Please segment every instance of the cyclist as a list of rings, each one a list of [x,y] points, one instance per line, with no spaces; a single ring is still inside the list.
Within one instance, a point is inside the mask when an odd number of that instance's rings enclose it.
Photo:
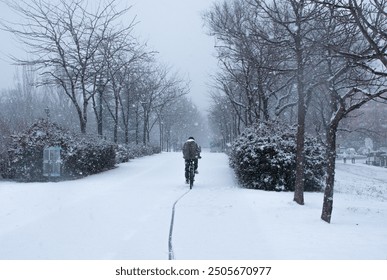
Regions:
[[[198,174],[198,159],[201,158],[200,153],[201,153],[201,149],[195,141],[194,137],[189,137],[187,141],[184,143],[183,148],[183,157],[185,160],[185,173],[186,183],[189,183],[189,164],[190,160],[194,160],[194,165],[195,173]]]

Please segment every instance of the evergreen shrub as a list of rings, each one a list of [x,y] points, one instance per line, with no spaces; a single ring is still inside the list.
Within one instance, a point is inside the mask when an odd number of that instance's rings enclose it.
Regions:
[[[296,159],[296,134],[295,130],[278,124],[262,124],[246,129],[233,144],[229,155],[230,165],[234,170],[237,178],[243,187],[273,191],[294,191],[295,181]],[[324,156],[325,152],[323,146],[314,138],[306,137],[305,142],[305,191],[321,191],[323,187],[323,181],[325,174]]]

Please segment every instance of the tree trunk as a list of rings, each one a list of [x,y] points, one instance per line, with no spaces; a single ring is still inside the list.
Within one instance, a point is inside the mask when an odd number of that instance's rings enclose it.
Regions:
[[[298,124],[296,144],[297,144],[296,149],[296,177],[295,186],[294,201],[301,205],[304,205],[304,162],[305,130],[305,108],[303,94],[301,96],[298,106],[299,107],[298,112]]]
[[[328,131],[327,136],[327,142],[326,140],[327,150],[326,152],[327,156],[327,171],[326,184],[324,194],[323,207],[322,212],[321,219],[329,223],[330,224],[333,207],[333,196],[334,186],[335,170],[336,148],[336,139],[337,125],[331,124]]]
[[[119,113],[119,106],[118,99],[116,96],[115,101],[115,105],[114,122],[114,133],[113,137],[114,143],[117,143],[118,141],[118,129]]]
[[[126,115],[125,117],[125,111],[123,108],[123,119],[125,134],[125,144],[129,144],[129,128],[130,110],[131,105],[130,101],[129,94],[127,94]]]
[[[136,145],[138,145],[140,141],[139,139],[140,139],[139,133],[140,135],[140,131],[139,124],[140,126],[139,113],[138,106],[136,106],[136,110],[135,125],[135,137]]]
[[[263,116],[265,121],[269,121],[270,117],[268,108],[269,98],[265,96],[262,96],[262,104]]]
[[[125,144],[129,144],[129,130],[127,124],[125,127]]]
[[[81,133],[84,134],[86,133],[86,125],[87,119],[86,121],[83,115],[82,111],[80,107],[77,103],[73,102],[73,104],[74,104],[78,115],[80,126]]]
[[[295,40],[296,49],[297,71],[297,82],[298,104],[298,124],[296,144],[297,144],[296,151],[296,177],[295,186],[294,201],[301,205],[304,205],[304,184],[305,180],[304,175],[304,161],[305,127],[305,122],[306,108],[305,101],[304,78],[304,62],[303,60],[302,37],[300,33],[301,29],[301,22],[299,18],[297,18],[298,33]]]
[[[144,115],[143,132],[143,144],[146,145],[147,145],[147,127],[149,124],[149,117],[147,113],[146,109],[144,109]]]
[[[96,114],[97,122],[97,127],[98,135],[102,136],[103,134],[103,106],[102,102],[103,102],[102,98],[103,92],[101,91],[99,91],[98,96],[98,114]]]
[[[85,100],[83,103],[83,114],[82,121],[81,132],[84,134],[86,134],[86,129],[88,118],[87,119],[87,114],[88,108],[87,110],[88,104],[89,103]],[[85,96],[84,98],[86,98]]]
[[[162,152],[164,149],[164,131],[163,122],[161,121],[159,121],[160,141],[160,146]]]

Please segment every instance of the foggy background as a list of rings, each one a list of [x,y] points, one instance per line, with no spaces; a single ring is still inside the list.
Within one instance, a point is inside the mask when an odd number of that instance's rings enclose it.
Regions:
[[[203,110],[208,108],[209,99],[207,95],[208,90],[209,76],[214,70],[216,66],[216,61],[213,55],[214,39],[206,35],[206,31],[203,26],[202,13],[211,7],[212,2],[205,0],[186,1],[176,0],[172,0],[156,1],[158,0],[124,1],[122,0],[118,2],[124,7],[132,6],[129,12],[130,16],[136,17],[137,24],[134,31],[138,36],[140,40],[147,42],[148,48],[152,49],[158,52],[158,57],[161,62],[167,64],[184,77],[188,77],[191,82],[191,92],[188,96],[192,97],[193,102]],[[4,88],[13,86],[16,67],[12,65],[9,55],[18,56],[23,56],[25,53],[22,48],[7,31],[0,30],[0,37],[1,41],[0,48],[0,88]],[[12,14],[7,5],[0,1],[0,18],[15,21],[15,15]]]

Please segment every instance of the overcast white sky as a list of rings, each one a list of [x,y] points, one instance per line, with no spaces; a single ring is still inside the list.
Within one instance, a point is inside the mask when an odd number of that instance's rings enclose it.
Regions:
[[[149,47],[159,52],[160,61],[171,66],[184,77],[189,77],[191,81],[191,96],[193,101],[202,108],[207,108],[208,100],[208,86],[210,74],[215,71],[216,61],[213,56],[214,50],[214,43],[213,39],[205,34],[205,30],[201,16],[202,12],[210,8],[212,4],[212,0],[117,0],[121,3],[127,6],[132,6],[130,15],[137,16],[138,23],[135,29],[141,39],[148,42]],[[9,54],[15,55],[22,54],[10,35],[5,32],[0,30],[0,88],[10,87],[13,83],[13,78],[15,73],[15,69],[12,65],[8,57]],[[0,18],[8,18],[10,14],[6,5],[0,2]]]

